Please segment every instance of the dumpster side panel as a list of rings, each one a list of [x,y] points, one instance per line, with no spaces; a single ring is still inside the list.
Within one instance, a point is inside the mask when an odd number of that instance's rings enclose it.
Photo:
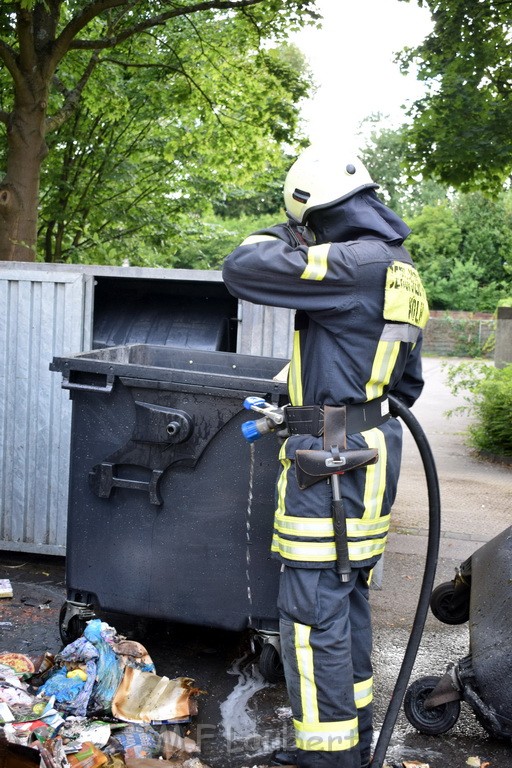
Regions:
[[[285,358],[290,359],[292,351],[294,322],[294,311],[284,308],[263,306],[240,300],[239,305],[239,327],[237,339],[237,352],[243,354]]]
[[[85,388],[73,390],[73,419],[67,551],[67,574],[68,598],[91,602],[103,610],[240,631],[247,626],[277,630],[276,606],[279,566],[270,556],[274,503],[274,482],[278,464],[278,441],[271,436],[251,446],[244,441],[239,427],[249,414],[241,407],[245,393],[238,389],[207,388],[191,384],[175,386],[167,380],[146,388],[139,381],[125,376],[117,378],[111,391],[89,391]],[[176,421],[189,419],[193,432],[182,442],[163,445],[161,425],[170,413]]]
[[[48,368],[53,355],[76,353],[91,342],[91,314],[92,278],[81,274],[9,269],[0,272],[0,448],[2,459],[0,463],[0,549],[64,555],[67,509],[67,493],[69,469],[70,405],[67,395]]]
[[[512,644],[512,525],[473,554],[471,560],[470,639],[472,665],[479,692],[484,702],[493,707],[501,715],[509,720],[512,716],[512,689],[510,683],[512,676],[512,655],[510,651]]]

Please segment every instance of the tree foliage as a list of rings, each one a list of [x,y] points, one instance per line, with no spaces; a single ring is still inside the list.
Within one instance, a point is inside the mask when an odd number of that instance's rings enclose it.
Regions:
[[[149,250],[158,248],[183,214],[216,197],[229,186],[243,187],[254,173],[265,173],[280,155],[280,143],[298,139],[298,101],[307,86],[304,69],[296,66],[298,55],[282,46],[288,31],[319,17],[312,0],[204,0],[200,2],[153,0],[22,0],[3,3],[0,13],[3,34],[0,43],[0,121],[5,128],[1,159],[6,173],[0,187],[0,258],[33,260],[37,233],[44,243],[44,257],[49,260],[75,258],[105,239],[119,244],[132,238],[132,245],[137,251],[136,237],[153,229]],[[37,207],[40,190],[43,214],[38,224]],[[273,40],[277,50],[268,49],[268,39]],[[52,160],[43,165],[44,158],[50,151]]]
[[[112,67],[109,87],[116,90],[126,106],[117,112],[91,87],[80,108],[49,142],[50,154],[43,170],[39,228],[39,254],[47,261],[76,261],[116,263],[128,261],[133,265],[177,265],[178,254],[183,252],[183,241],[194,227],[194,220],[206,216],[212,208],[227,211],[230,201],[243,194],[247,198],[253,185],[263,191],[277,174],[282,185],[283,162],[281,139],[283,134],[296,132],[298,123],[294,104],[307,81],[300,78],[300,69],[287,78],[285,61],[277,68],[280,51],[272,50],[264,53],[261,65],[244,57],[229,79],[232,89],[238,85],[246,95],[237,106],[238,121],[234,127],[220,120],[195,87],[182,94],[182,84],[170,82],[164,92],[154,88],[154,75],[145,69],[127,72]],[[209,77],[208,99],[220,101],[215,80],[206,61],[203,74],[196,66],[195,81]],[[267,125],[260,115],[263,81],[271,93],[264,96],[275,125]],[[251,86],[256,72],[260,73],[256,99]],[[274,64],[270,73],[265,67],[269,57]],[[188,264],[178,266],[195,266],[192,258]],[[221,75],[218,84],[224,88]]]
[[[510,177],[512,170],[512,58],[510,54],[510,32],[512,21],[512,4],[506,0],[418,0],[419,5],[430,9],[434,25],[432,33],[417,48],[405,50],[400,58],[404,70],[413,64],[417,67],[418,77],[428,85],[427,95],[414,103],[410,113],[413,122],[407,134],[408,145],[406,159],[413,173],[420,173],[463,190],[479,189],[493,195],[498,194]]]
[[[407,240],[407,245],[415,261],[424,281],[431,306],[436,309],[446,309],[494,311],[500,299],[510,294],[511,286],[512,218],[509,211],[512,194],[504,193],[495,201],[491,201],[480,193],[457,194],[454,199],[437,206],[425,206],[421,213],[409,221],[413,231]]]
[[[383,116],[379,113],[369,117],[363,121],[368,137],[360,153],[361,158],[369,170],[371,175],[380,185],[379,193],[384,201],[401,216],[406,218],[419,214],[425,205],[434,205],[447,199],[447,187],[420,175],[414,179],[408,171],[406,160],[408,145],[406,126],[397,129],[389,128],[382,128]]]
[[[494,311],[499,301],[511,294],[512,272],[512,192],[504,192],[492,200],[481,192],[457,193],[432,180],[412,179],[406,172],[407,126],[394,130],[374,130],[361,154],[372,176],[381,186],[379,193],[408,223],[412,231],[406,242],[424,282],[431,307],[437,309]]]

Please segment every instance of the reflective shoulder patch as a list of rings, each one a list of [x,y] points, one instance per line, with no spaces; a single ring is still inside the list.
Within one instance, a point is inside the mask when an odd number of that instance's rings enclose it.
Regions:
[[[384,309],[384,318],[394,322],[407,323],[423,329],[428,321],[429,311],[425,290],[418,273],[412,265],[402,262],[395,261],[387,268]]]
[[[322,244],[309,247],[307,255],[308,259],[306,267],[301,275],[301,279],[320,281],[325,277],[328,267],[328,254],[331,244],[329,243]]]
[[[246,238],[241,244],[241,246],[255,244],[266,241],[278,240],[279,238],[269,235],[259,234],[255,234]]]

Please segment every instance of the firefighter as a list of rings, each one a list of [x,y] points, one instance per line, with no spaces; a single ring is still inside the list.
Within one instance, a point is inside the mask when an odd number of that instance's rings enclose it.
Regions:
[[[370,573],[383,553],[400,470],[402,435],[400,422],[390,416],[387,395],[392,394],[411,407],[423,389],[420,352],[423,330],[428,318],[428,307],[422,282],[403,243],[411,229],[377,197],[377,186],[358,157],[312,145],[295,160],[284,181],[284,200],[288,221],[251,235],[225,259],[222,276],[231,294],[254,303],[295,309],[295,328],[288,380],[290,411],[298,417],[288,426],[290,435],[282,441],[272,550],[282,563],[278,599],[282,658],[293,717],[296,749],[274,753],[274,764],[294,763],[301,768],[365,768],[371,761],[372,725],[372,632],[368,594]],[[298,483],[295,462],[296,450],[325,450],[323,416],[324,412],[344,410],[344,425],[339,441],[348,449],[378,449],[378,461],[340,476],[340,486],[346,517],[351,573],[343,582],[336,573],[336,542],[331,509],[333,484],[327,478],[302,490]]]

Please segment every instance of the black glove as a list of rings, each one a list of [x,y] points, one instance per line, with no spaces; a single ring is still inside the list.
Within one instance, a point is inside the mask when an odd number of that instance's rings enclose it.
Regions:
[[[316,240],[315,236],[312,230],[305,225],[301,225],[289,218],[287,226],[294,240],[298,246],[302,245],[311,246],[315,244]]]

